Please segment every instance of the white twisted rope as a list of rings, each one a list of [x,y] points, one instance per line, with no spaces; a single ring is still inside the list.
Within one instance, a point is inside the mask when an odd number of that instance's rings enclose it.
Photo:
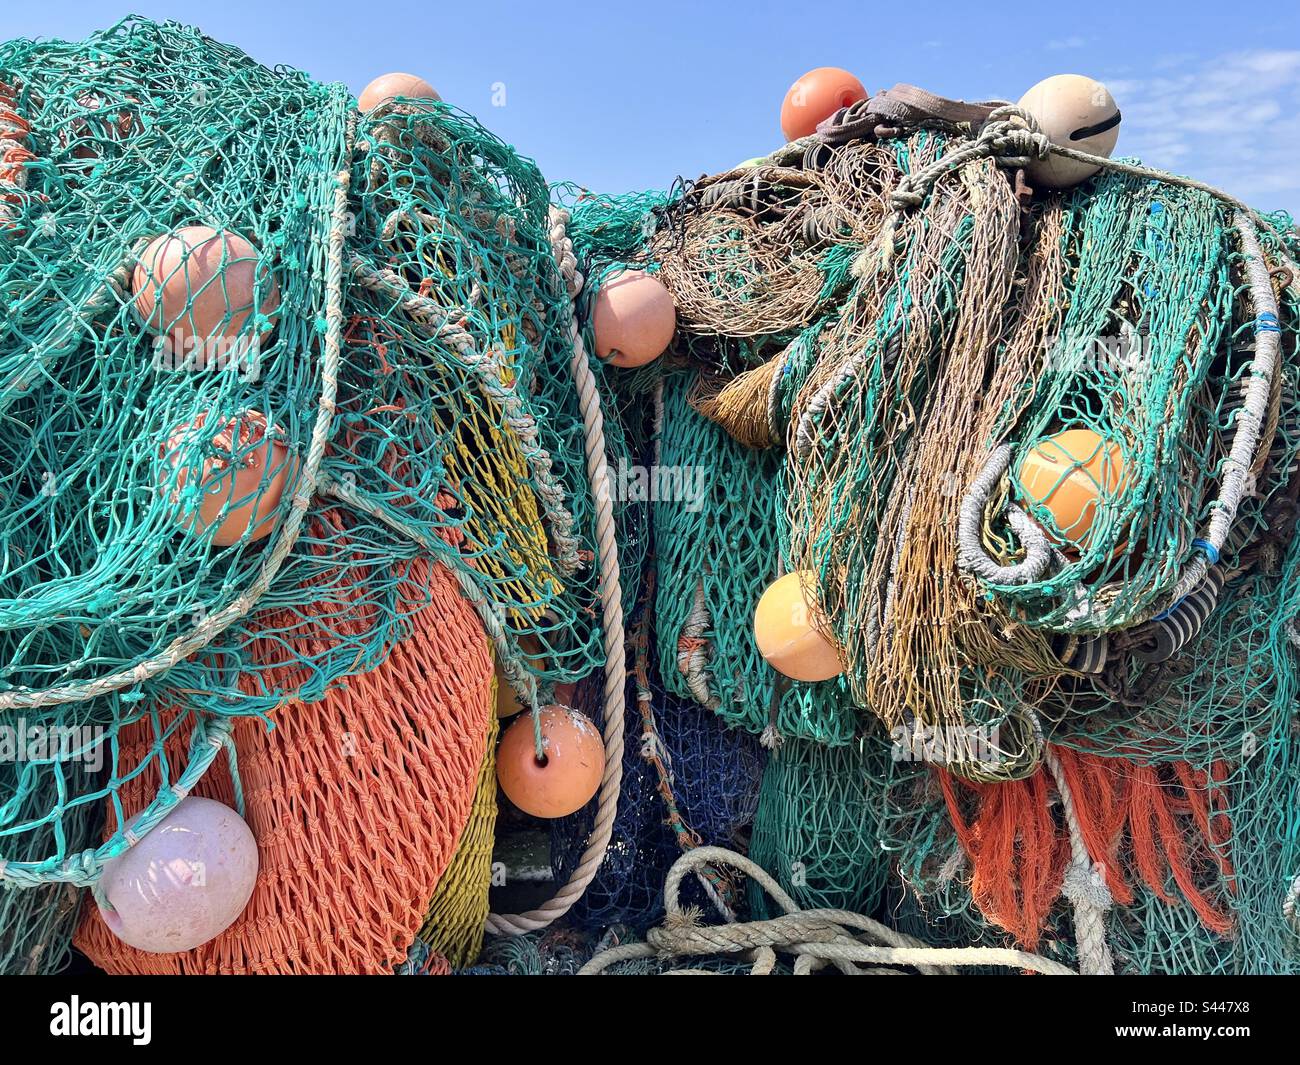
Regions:
[[[1113,904],[1112,896],[1099,871],[1094,868],[1084,842],[1072,793],[1058,758],[1050,747],[1045,747],[1045,760],[1055,782],[1065,816],[1071,848],[1071,860],[1066,872],[1062,892],[1072,903],[1080,974],[1085,975],[1114,975],[1114,962],[1106,937],[1106,914]]]
[[[565,914],[584,893],[604,859],[612,833],[621,786],[624,739],[624,711],[627,673],[620,573],[600,398],[577,319],[576,298],[583,286],[571,240],[566,234],[569,212],[553,207],[550,213],[550,238],[555,258],[567,286],[572,307],[569,328],[573,351],[571,365],[583,418],[588,477],[595,503],[605,655],[604,739],[606,762],[592,834],[570,879],[552,899],[539,908],[517,915],[489,914],[486,930],[498,935],[518,935],[544,928]]]
[[[803,911],[765,870],[743,855],[721,847],[699,847],[685,853],[671,868],[665,881],[665,924],[647,933],[647,942],[622,945],[598,954],[579,970],[578,975],[597,975],[619,962],[634,959],[735,955],[753,962],[752,975],[762,975],[773,971],[777,951],[795,955],[794,975],[807,975],[828,963],[850,976],[894,971],[859,966],[910,966],[927,975],[951,975],[953,966],[1000,965],[1052,975],[1077,975],[1066,966],[1031,953],[1005,948],[933,948],[867,917],[847,911],[830,909]],[[734,867],[759,884],[785,913],[776,919],[711,926],[699,925],[696,911],[683,910],[679,895],[684,878],[706,864]],[[701,970],[674,969],[672,975],[700,974]]]

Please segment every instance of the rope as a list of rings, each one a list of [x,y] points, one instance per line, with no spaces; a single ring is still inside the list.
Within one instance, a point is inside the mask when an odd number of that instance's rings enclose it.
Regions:
[[[772,972],[777,951],[795,955],[794,975],[806,975],[829,963],[847,975],[866,974],[859,964],[911,966],[928,975],[953,975],[952,966],[1003,965],[1053,975],[1076,975],[1066,966],[1027,952],[1003,948],[933,948],[862,915],[837,909],[802,910],[768,873],[745,856],[721,847],[700,847],[684,854],[669,870],[664,887],[666,917],[662,926],[648,930],[646,943],[622,945],[595,955],[577,975],[598,975],[619,962],[632,959],[747,954],[754,963],[753,976]],[[679,894],[684,879],[706,865],[729,866],[751,878],[767,892],[785,912],[775,919],[713,926],[699,925],[696,910],[683,910]]]
[[[611,838],[621,786],[624,739],[624,712],[627,671],[620,574],[600,397],[577,320],[576,299],[583,286],[571,240],[566,234],[569,212],[552,207],[550,237],[555,258],[569,291],[571,312],[569,328],[573,346],[572,367],[583,417],[588,476],[595,502],[604,630],[605,680],[604,738],[606,761],[591,838],[570,879],[552,899],[539,908],[518,915],[489,914],[487,931],[502,935],[519,935],[546,927],[565,914],[583,894],[603,862]]]
[[[1114,975],[1114,963],[1106,938],[1106,914],[1113,904],[1110,891],[1090,860],[1079,823],[1073,795],[1058,759],[1048,746],[1045,750],[1045,760],[1055,782],[1065,816],[1071,848],[1071,860],[1066,872],[1062,891],[1072,904],[1080,971],[1081,975]]]
[[[1012,450],[1010,444],[1002,444],[993,450],[984,468],[975,478],[960,505],[958,531],[958,562],[961,567],[990,583],[1001,584],[1033,583],[1043,576],[1051,560],[1050,546],[1043,530],[1014,504],[1008,504],[1006,514],[1009,524],[1025,548],[1025,559],[1012,564],[1002,565],[989,556],[982,545],[981,532],[985,508],[996,484],[1006,472],[1011,460]]]

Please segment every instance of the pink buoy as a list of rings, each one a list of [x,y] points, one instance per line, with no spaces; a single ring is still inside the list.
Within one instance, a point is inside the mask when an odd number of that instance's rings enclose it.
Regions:
[[[206,943],[230,926],[245,908],[253,892],[259,865],[257,844],[247,824],[232,808],[208,798],[186,797],[132,849],[105,864],[99,886],[111,909],[99,907],[106,925],[120,940],[144,952],[169,953],[189,950]]]
[[[659,357],[669,345],[676,327],[676,311],[671,295],[662,283],[652,276],[641,271],[628,271],[612,279],[600,288],[595,298],[592,315],[597,356],[621,367],[630,368],[644,365]]]
[[[396,72],[383,75],[373,80],[363,91],[359,99],[359,109],[365,113],[397,97],[420,99],[442,100],[440,96],[430,84],[417,76],[405,73]]]
[[[145,249],[133,272],[134,310],[151,331],[168,341],[173,358],[192,368],[239,367],[248,354],[246,348],[260,338],[239,336],[257,309],[274,323],[280,304],[278,286],[261,259],[258,249],[241,235],[204,226],[188,226],[154,239]],[[254,305],[260,293],[260,309]]]
[[[259,411],[247,410],[235,417],[224,418],[208,428],[206,413],[174,429],[160,451],[162,467],[161,487],[178,506],[192,498],[192,494],[182,492],[193,473],[195,451],[202,453],[197,509],[185,509],[180,518],[185,527],[200,534],[213,526],[212,543],[223,547],[235,544],[246,535],[254,542],[272,534],[278,520],[286,486],[298,467],[278,429],[268,427],[267,418]]]

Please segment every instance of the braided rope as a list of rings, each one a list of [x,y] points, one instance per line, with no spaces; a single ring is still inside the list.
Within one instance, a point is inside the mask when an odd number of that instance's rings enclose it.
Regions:
[[[974,480],[959,506],[958,537],[958,565],[989,583],[1008,584],[1032,583],[1042,577],[1051,561],[1050,546],[1043,530],[1016,505],[1008,504],[1005,513],[1011,527],[1025,548],[1025,557],[1021,561],[1006,565],[1000,564],[986,553],[981,541],[981,533],[985,509],[997,483],[1006,474],[1012,455],[1010,444],[1002,444],[992,451],[984,467]]]
[[[627,671],[620,574],[600,398],[577,318],[576,298],[583,286],[571,240],[566,234],[569,212],[552,207],[550,237],[555,258],[568,289],[572,308],[569,328],[573,346],[572,367],[583,417],[588,476],[595,502],[605,650],[605,677],[604,740],[606,761],[592,833],[571,878],[552,899],[539,908],[517,915],[489,914],[486,930],[499,935],[519,935],[546,927],[569,911],[583,894],[603,862],[611,837],[621,788],[624,739],[624,712]]]
[[[795,955],[794,975],[807,975],[828,962],[847,975],[859,975],[877,971],[859,968],[859,964],[912,966],[927,975],[950,975],[952,966],[1003,965],[1053,975],[1076,975],[1069,967],[1027,952],[1003,948],[933,948],[862,915],[842,910],[802,910],[765,870],[746,857],[722,847],[702,847],[687,852],[673,864],[664,883],[666,918],[662,926],[649,930],[645,943],[629,944],[601,952],[580,969],[578,975],[597,975],[619,962],[631,959],[742,955],[754,962],[753,976],[773,971],[776,951]],[[786,911],[776,919],[711,926],[699,925],[696,911],[681,909],[680,890],[684,879],[706,864],[729,866],[752,878]],[[698,974],[700,970],[673,969],[671,975]]]

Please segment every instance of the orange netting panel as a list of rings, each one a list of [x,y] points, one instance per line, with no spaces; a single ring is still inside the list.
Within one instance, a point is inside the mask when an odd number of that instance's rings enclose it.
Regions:
[[[149,954],[127,946],[108,931],[94,906],[88,906],[74,942],[98,966],[113,974],[385,974],[405,958],[468,819],[485,748],[492,705],[492,665],[481,623],[446,569],[411,563],[411,600],[430,603],[410,617],[412,631],[376,670],[350,678],[317,703],[282,706],[271,729],[255,717],[238,720],[234,729],[248,822],[258,842],[261,865],[253,896],[241,919],[210,943],[178,954]],[[159,782],[156,762],[120,790],[125,810],[140,810],[155,796]],[[224,760],[220,758],[193,793],[233,804],[233,788]],[[120,733],[124,757],[144,761],[154,737],[154,726],[146,720]],[[185,727],[169,740],[168,755],[174,768],[182,765],[190,729]]]

